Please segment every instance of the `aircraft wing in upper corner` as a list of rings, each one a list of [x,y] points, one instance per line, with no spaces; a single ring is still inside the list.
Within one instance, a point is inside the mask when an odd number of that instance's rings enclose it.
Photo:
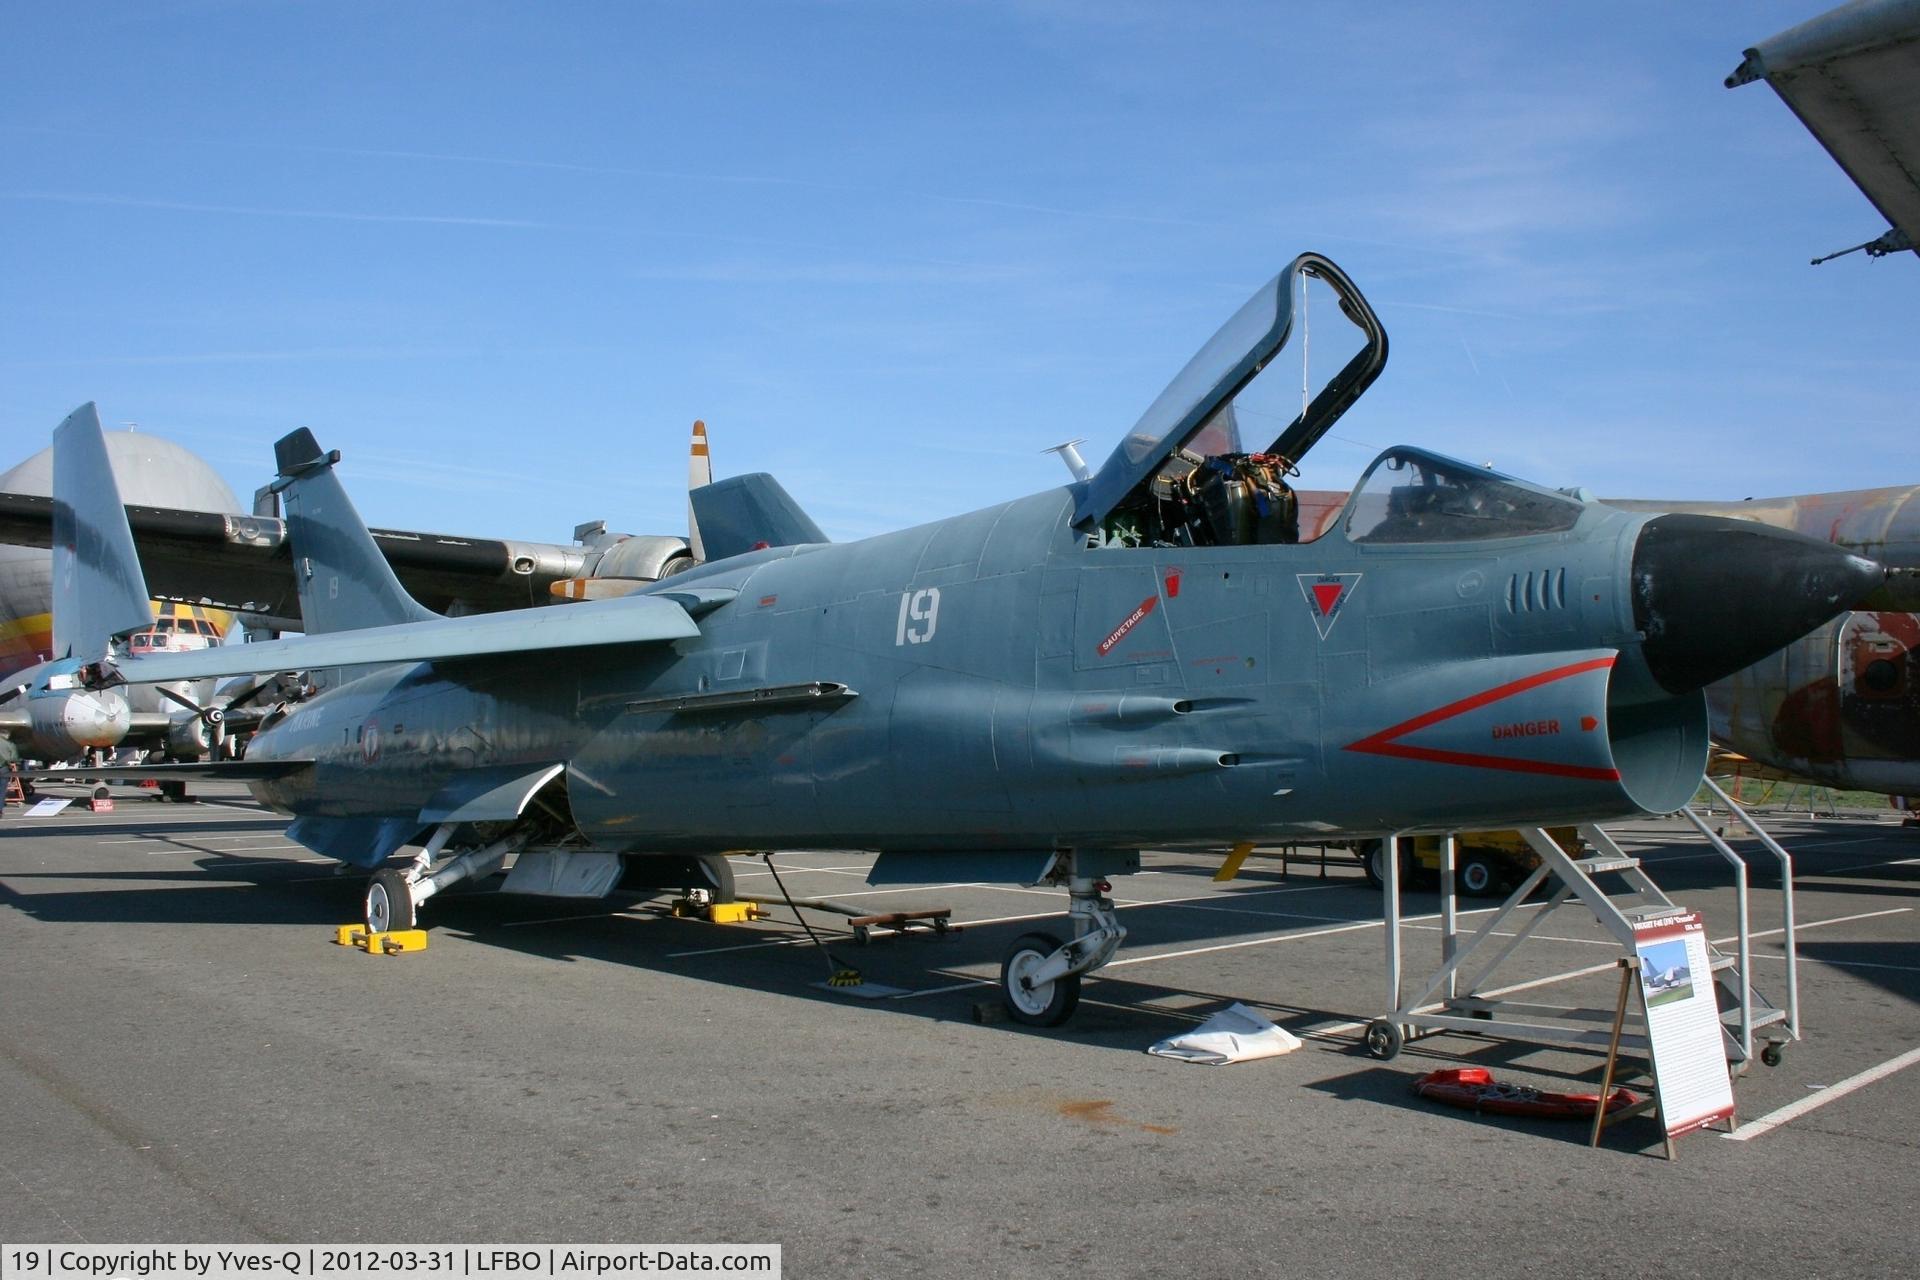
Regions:
[[[1905,250],[1920,252],[1920,0],[1855,0],[1747,49],[1744,62],[1725,80],[1729,88],[1765,79],[1892,226],[1885,234],[1856,247],[1875,257]]]

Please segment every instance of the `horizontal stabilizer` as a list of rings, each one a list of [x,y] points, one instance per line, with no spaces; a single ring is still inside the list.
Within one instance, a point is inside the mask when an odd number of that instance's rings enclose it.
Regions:
[[[727,478],[691,491],[689,498],[709,563],[762,548],[820,544],[829,540],[777,481],[763,472]]]
[[[130,683],[143,683],[222,676],[518,654],[529,654],[541,661],[552,650],[692,638],[700,631],[681,605],[658,597],[634,596],[561,608],[539,608],[369,628],[122,660],[118,668]]]

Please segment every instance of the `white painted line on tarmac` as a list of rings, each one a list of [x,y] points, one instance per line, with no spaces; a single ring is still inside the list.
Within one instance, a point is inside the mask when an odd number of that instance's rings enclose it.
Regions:
[[[287,866],[321,864],[333,861],[331,858],[320,858],[286,859],[268,859],[222,862],[217,865],[222,869],[264,866]]]
[[[528,920],[502,922],[501,928],[522,927],[546,924],[594,919],[611,919],[624,917],[626,913],[622,911],[601,911]]]
[[[1794,841],[1787,852],[1792,853],[1807,849],[1828,848],[1867,842],[1880,841],[1888,838],[1884,833],[1870,836],[1860,836],[1817,842]]]
[[[1527,935],[1528,940],[1534,940],[1582,945],[1613,947],[1617,949],[1619,944],[1611,939],[1577,938],[1536,933]],[[1407,925],[1407,927],[1436,933],[1443,932],[1442,926],[1435,924]],[[1496,930],[1491,936],[1511,938],[1518,936],[1517,932]]]
[[[1835,876],[1862,870],[1877,870],[1886,868],[1915,865],[1920,865],[1920,858],[1910,858],[1896,861],[1864,863],[1829,869],[1825,868],[1809,872],[1809,876]]]
[[[997,979],[980,978],[933,988],[912,991],[890,998],[896,1000],[904,1000],[954,992],[985,986],[997,986]]]
[[[1838,960],[1800,956],[1800,963],[1809,963],[1846,969],[1855,968],[1911,973],[1920,973],[1920,966],[1897,965],[1873,962]],[[1782,962],[1787,958],[1783,954],[1763,953],[1754,958]]]
[[[1912,907],[1896,908],[1796,924],[1797,932],[1839,924],[1912,912]],[[1787,930],[1783,927],[1751,932],[1749,938],[1758,938],[1784,934]],[[1710,940],[1716,945],[1738,941],[1736,934]]]
[[[1828,1087],[1818,1093],[1739,1126],[1734,1133],[1720,1135],[1733,1141],[1748,1141],[1762,1136],[1816,1109],[1878,1081],[1920,1061],[1920,1048],[1916,1048]]]
[[[161,856],[172,854],[225,856],[236,852],[295,851],[305,851],[305,846],[289,843],[234,846],[224,848],[203,848],[182,844],[172,845],[164,849],[143,851],[145,856]]]
[[[667,953],[666,958],[684,958],[735,952],[747,950],[809,944],[813,939],[805,936],[781,938],[720,947],[699,949]],[[832,936],[837,939],[845,940],[845,936],[836,932]]]
[[[1111,968],[1283,942],[1297,941],[1349,932],[1378,926],[1381,921],[1360,921],[1332,928],[1277,935],[1208,946],[1127,958],[1112,961],[1104,968]]]

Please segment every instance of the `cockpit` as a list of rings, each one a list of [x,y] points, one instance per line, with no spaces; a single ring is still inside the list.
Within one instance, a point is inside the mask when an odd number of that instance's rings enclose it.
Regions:
[[[1092,548],[1245,546],[1298,543],[1302,533],[1300,498],[1290,484],[1301,458],[1361,395],[1383,369],[1388,348],[1384,330],[1359,290],[1333,263],[1306,253],[1254,294],[1171,381],[1097,472],[1083,475],[1075,490],[1074,527]],[[1400,446],[1374,460],[1333,524],[1354,544],[1379,545],[1477,541],[1563,532],[1575,526],[1585,505],[1579,499],[1418,449]],[[1307,351],[1324,349],[1325,333],[1308,334],[1310,285],[1333,293],[1339,315],[1361,334],[1359,349],[1309,398]],[[1263,419],[1284,425],[1265,448],[1248,450],[1241,431]],[[1278,356],[1297,337],[1300,364],[1282,376]],[[1298,416],[1286,405],[1285,394],[1297,394]]]
[[[1478,468],[1418,449],[1403,447],[1387,451],[1369,467],[1347,504],[1343,521],[1347,538],[1356,544],[1373,545],[1474,541],[1559,532],[1573,528],[1581,513],[1582,503],[1565,495],[1534,486],[1486,468]]]
[[[1307,253],[1262,287],[1224,324],[1164,389],[1100,469],[1079,481],[1073,522],[1091,547],[1218,546],[1294,543],[1300,539],[1300,503],[1288,480],[1298,474],[1296,463],[1374,380],[1384,366],[1387,350],[1385,331],[1359,291],[1336,265]],[[1315,342],[1324,350],[1326,334],[1309,335],[1309,286],[1331,290],[1338,314],[1361,334],[1360,349],[1309,399],[1306,356]],[[1279,366],[1266,378],[1261,375],[1296,336],[1301,359],[1297,417],[1286,403]],[[1281,426],[1270,446],[1248,449],[1240,432],[1264,419]]]

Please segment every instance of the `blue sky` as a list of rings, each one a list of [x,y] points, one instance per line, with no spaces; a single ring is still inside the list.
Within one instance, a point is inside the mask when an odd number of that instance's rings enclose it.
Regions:
[[[1913,255],[1808,266],[1808,258],[1876,236],[1886,225],[1766,86],[1721,87],[1747,47],[1826,8],[1825,0],[1727,5],[948,3],[174,3],[9,6],[0,55],[0,467],[28,454],[81,401],[199,451],[245,496],[268,476],[273,438],[301,425],[346,454],[345,480],[373,524],[563,541],[586,518],[633,531],[680,531],[687,425],[709,422],[718,473],[771,470],[836,538],[871,534],[1054,485],[1066,475],[1043,447],[1079,435],[1096,464],[1218,322],[1300,249],[1324,251],[1357,279],[1390,329],[1393,356],[1380,382],[1307,462],[1305,486],[1345,488],[1380,446],[1411,441],[1540,480],[1624,496],[1738,497],[1913,482],[1920,264]]]

